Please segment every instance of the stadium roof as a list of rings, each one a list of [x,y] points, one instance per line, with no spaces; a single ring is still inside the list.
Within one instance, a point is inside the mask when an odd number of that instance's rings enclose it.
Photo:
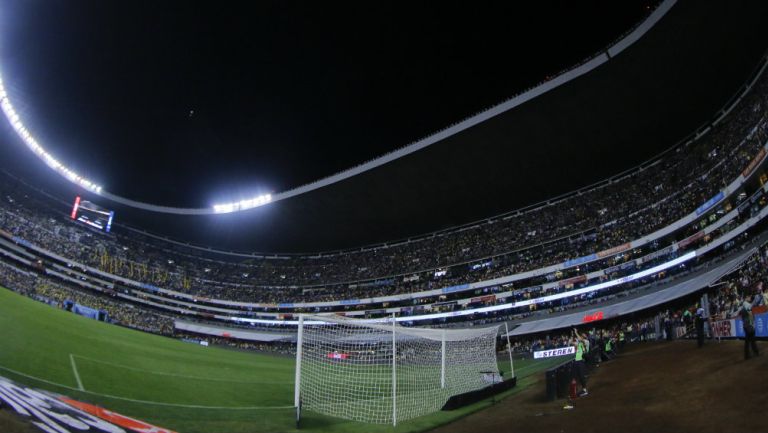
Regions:
[[[586,75],[522,105],[420,151],[354,177],[310,193],[239,214],[191,217],[155,214],[116,206],[118,220],[186,241],[245,251],[315,251],[350,247],[402,238],[484,218],[553,197],[615,174],[640,163],[691,133],[714,115],[747,79],[765,51],[766,30],[760,25],[768,9],[762,2],[695,3],[677,4],[649,33],[620,55]],[[500,102],[523,88],[501,90],[508,93],[489,96],[479,73],[472,82],[430,90],[428,99],[414,98],[415,110],[405,110],[411,101],[388,100],[390,117],[366,121],[364,113],[338,121],[326,133],[343,143],[328,152],[340,161],[313,163],[322,150],[276,159],[292,170],[311,172],[308,167],[318,166],[326,172],[312,172],[313,177],[285,177],[280,187],[293,187],[343,169],[414,140],[493,103]],[[106,153],[112,161],[125,161],[121,170],[110,166],[104,176],[124,185],[134,182],[148,199],[177,196],[177,204],[190,200],[186,181],[205,174],[202,170],[183,173],[184,165],[172,162],[188,152],[209,156],[212,163],[239,158],[237,154],[217,155],[211,118],[195,119],[194,100],[180,117],[192,123],[181,136],[168,140],[179,147],[158,146],[157,161],[136,161],[136,155],[144,159],[154,147],[151,140],[142,145],[141,135],[131,135],[136,151],[107,142],[98,149],[84,147],[88,153]],[[53,142],[67,134],[48,128],[45,116],[36,116],[35,96],[14,71],[13,60],[23,65],[24,50],[9,56],[4,44],[1,63],[9,92],[18,94],[24,119]],[[3,158],[29,181],[47,188],[66,201],[77,192],[38,169],[17,147],[3,146]],[[546,56],[517,55],[498,43],[490,49],[474,46],[482,56],[493,56],[505,70],[522,69]],[[334,115],[331,107],[355,100],[345,93],[335,102],[304,107],[324,122]],[[353,122],[376,126],[360,136],[347,136],[343,127]],[[79,108],[83,104],[53,101],[53,112]],[[376,82],[387,82],[383,89],[393,89],[402,77],[379,76]],[[443,114],[446,105],[456,109],[456,99],[472,99],[461,110]],[[576,27],[555,35],[557,41],[567,42]],[[467,64],[488,67],[480,58],[467,55]],[[288,112],[278,101],[273,101],[274,116]],[[156,180],[157,163],[163,164],[166,180]],[[590,52],[557,67],[565,68],[595,52]],[[99,159],[81,155],[90,169]],[[87,118],[70,126],[77,130],[90,122]],[[618,35],[614,34],[596,45],[603,48]],[[407,94],[419,95],[422,89],[406,87]],[[304,137],[311,141],[319,134],[317,128]],[[107,113],[114,114],[126,109],[105,107]],[[149,114],[153,113],[150,101],[141,101]],[[2,139],[13,142],[9,126]],[[129,128],[142,126],[129,121],[135,116],[126,115]],[[626,31],[635,22],[630,19],[618,33]],[[439,77],[444,70],[421,71]],[[470,98],[476,86],[483,98]],[[243,173],[243,166],[235,164],[232,173]],[[433,110],[442,116],[419,115]],[[74,81],[82,87],[99,84]],[[405,131],[413,136],[397,141]],[[396,115],[401,107],[407,117]],[[167,72],[159,71],[158,75],[167,79]],[[516,41],[515,49],[527,42]]]

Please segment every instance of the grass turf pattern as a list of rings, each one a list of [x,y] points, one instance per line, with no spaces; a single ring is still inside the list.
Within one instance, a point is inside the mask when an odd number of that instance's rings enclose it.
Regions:
[[[56,392],[184,433],[223,432],[296,432],[293,404],[294,358],[200,346],[100,322],[50,307],[5,289],[0,290],[0,374],[27,385]],[[455,411],[435,413],[399,424],[397,428],[352,422],[304,412],[300,431],[325,432],[415,432],[431,429],[492,404],[490,399]],[[515,363],[519,386],[498,397],[518,392],[532,383],[534,374],[562,361],[562,357],[541,361],[519,361]],[[508,372],[508,363],[500,362],[500,369]]]

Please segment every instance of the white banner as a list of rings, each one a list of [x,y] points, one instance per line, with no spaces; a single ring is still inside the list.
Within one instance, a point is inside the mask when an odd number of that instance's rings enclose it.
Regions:
[[[538,359],[545,358],[561,356],[575,354],[575,346],[568,346],[568,347],[539,351],[534,352],[534,359]]]

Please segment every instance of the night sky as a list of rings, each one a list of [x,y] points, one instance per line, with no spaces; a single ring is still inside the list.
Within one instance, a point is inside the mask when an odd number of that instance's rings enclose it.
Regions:
[[[455,2],[292,2],[286,1],[239,3],[172,1],[103,1],[18,0],[2,2],[0,57],[3,76],[26,123],[44,145],[68,166],[119,195],[156,204],[203,207],[264,192],[280,192],[318,179],[405,145],[512,96],[597,52],[641,20],[654,2]]]
[[[120,196],[161,205],[199,207],[285,190],[325,177],[410,143],[509,98],[600,51],[647,16],[656,2],[472,2],[396,3],[258,2],[248,5],[222,2],[9,0],[0,2],[0,70],[11,98],[29,129],[62,162]],[[236,215],[182,217],[137,211],[91,196],[97,203],[117,210],[116,230],[128,225],[193,243],[251,252],[315,252],[395,240],[470,222],[538,202],[609,177],[657,155],[710,120],[752,73],[766,49],[768,2],[695,2],[679,2],[659,24],[629,49],[591,73],[481,125],[373,171],[305,195]],[[32,156],[2,120],[0,128],[0,167],[58,196],[63,214],[78,191]]]

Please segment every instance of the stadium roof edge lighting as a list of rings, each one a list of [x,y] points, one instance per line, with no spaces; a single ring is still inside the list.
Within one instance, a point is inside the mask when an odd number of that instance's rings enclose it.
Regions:
[[[307,184],[280,193],[262,195],[237,202],[218,204],[202,208],[187,208],[158,205],[134,200],[103,190],[102,186],[81,176],[62,164],[42,147],[24,125],[10,101],[0,75],[0,105],[7,119],[26,146],[51,168],[71,182],[91,192],[118,203],[131,207],[154,212],[187,215],[206,215],[228,213],[243,211],[303,194],[344,180],[375,168],[425,148],[512,109],[587,73],[607,62],[637,41],[661,19],[675,4],[677,0],[664,0],[647,18],[613,44],[605,49],[577,64],[572,68],[519,94],[422,139],[359,165]]]
[[[273,200],[271,194],[265,194],[253,198],[236,202],[224,204],[215,204],[213,207],[215,213],[228,213],[255,208],[269,203]]]
[[[31,151],[37,155],[42,160],[51,168],[71,182],[76,184],[89,191],[99,194],[102,190],[102,186],[88,179],[84,178],[62,164],[42,147],[32,135],[22,122],[18,114],[9,99],[1,76],[0,79],[0,106],[9,122],[19,136]]]

